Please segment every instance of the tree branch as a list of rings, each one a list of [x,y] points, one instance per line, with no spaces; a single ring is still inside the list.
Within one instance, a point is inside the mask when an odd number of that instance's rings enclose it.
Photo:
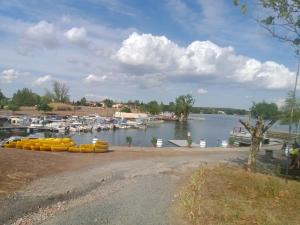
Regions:
[[[253,127],[251,127],[251,125],[245,122],[240,119],[239,122],[248,130],[251,135],[253,131]]]
[[[265,133],[275,122],[276,124],[276,120],[271,120],[268,124],[268,125],[263,128],[263,133]]]

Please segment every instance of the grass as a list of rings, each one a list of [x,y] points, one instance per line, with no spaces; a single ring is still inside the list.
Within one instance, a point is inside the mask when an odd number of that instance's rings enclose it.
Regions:
[[[211,169],[207,168],[201,168],[192,176],[180,195],[180,204],[182,215],[190,224],[205,225],[296,225],[300,225],[300,182],[290,180],[287,184],[284,179],[273,176],[255,173],[250,173],[240,168],[229,166],[221,165]]]

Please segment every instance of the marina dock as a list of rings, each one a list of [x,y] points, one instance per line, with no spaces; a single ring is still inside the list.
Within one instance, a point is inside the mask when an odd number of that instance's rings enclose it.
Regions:
[[[179,147],[187,147],[188,145],[187,140],[169,140],[167,141]],[[191,146],[192,147],[199,147],[199,144],[193,142]]]

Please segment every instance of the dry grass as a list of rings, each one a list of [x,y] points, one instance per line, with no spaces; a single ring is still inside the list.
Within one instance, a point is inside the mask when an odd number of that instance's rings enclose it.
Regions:
[[[181,193],[179,202],[183,210],[185,219],[191,224],[204,225],[223,225],[227,224],[234,225],[300,225],[300,182],[292,181],[285,183],[285,180],[277,177],[260,174],[249,173],[242,169],[235,167],[221,165],[212,169],[204,168],[199,169],[190,179],[188,184]]]
[[[54,111],[71,111],[75,108],[72,105],[68,104],[61,103],[55,102],[53,103],[48,104],[51,106]]]

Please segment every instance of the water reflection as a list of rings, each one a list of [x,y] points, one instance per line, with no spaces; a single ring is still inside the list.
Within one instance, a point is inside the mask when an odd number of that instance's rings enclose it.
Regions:
[[[187,137],[187,133],[191,131],[190,130],[189,122],[175,122],[174,135],[175,139],[186,139]]]

